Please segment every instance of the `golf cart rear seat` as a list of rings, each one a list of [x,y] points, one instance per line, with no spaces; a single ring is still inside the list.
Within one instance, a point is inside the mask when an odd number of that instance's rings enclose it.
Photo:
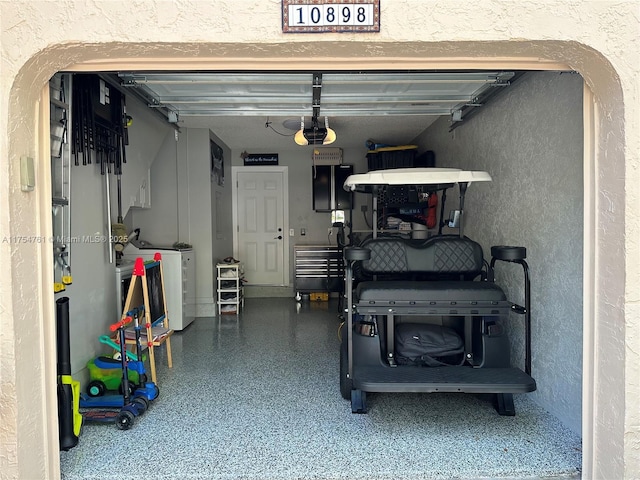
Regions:
[[[497,393],[497,410],[504,415],[514,415],[512,394],[536,390],[535,382],[529,375],[529,338],[527,334],[527,372],[511,367],[507,335],[499,320],[508,317],[511,311],[525,314],[525,309],[508,301],[502,289],[494,283],[493,268],[496,260],[521,263],[527,272],[524,247],[492,247],[492,260],[488,264],[484,259],[481,245],[467,238],[454,235],[438,235],[418,242],[397,237],[382,237],[366,239],[360,246],[345,248],[347,290],[349,310],[346,340],[342,350],[346,380],[341,385],[344,397],[351,388],[352,412],[366,413],[366,392],[438,392]],[[462,319],[459,329],[464,332],[465,366],[421,367],[397,365],[394,354],[395,326],[397,317],[405,315],[436,316]],[[360,328],[373,322],[376,326],[373,330]]]
[[[399,307],[423,306],[427,308],[437,305],[451,306],[456,311],[465,305],[474,311],[478,305],[507,301],[503,290],[493,282],[493,275],[487,271],[491,268],[484,262],[482,247],[474,241],[454,235],[439,235],[420,242],[392,237],[373,238],[365,240],[361,246],[353,248],[362,249],[359,253],[370,258],[360,260],[354,279],[357,283],[355,299],[358,303],[374,305],[380,303],[387,307],[391,304]],[[485,282],[474,281],[478,278],[491,281]],[[354,250],[346,255],[358,255]]]

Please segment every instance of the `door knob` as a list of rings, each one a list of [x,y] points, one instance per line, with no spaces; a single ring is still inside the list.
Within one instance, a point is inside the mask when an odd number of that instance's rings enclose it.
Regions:
[[[281,234],[280,236],[274,237],[274,239],[280,239],[281,240],[283,238]]]

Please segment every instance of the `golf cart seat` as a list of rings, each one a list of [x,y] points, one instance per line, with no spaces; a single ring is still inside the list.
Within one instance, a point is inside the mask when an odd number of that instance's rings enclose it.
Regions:
[[[484,262],[482,249],[479,244],[467,238],[461,238],[456,235],[439,235],[418,242],[398,237],[367,238],[357,249],[369,250],[369,258],[361,261],[354,278],[357,285],[355,291],[355,301],[372,304],[397,305],[407,302],[407,306],[423,305],[426,309],[437,302],[480,302],[506,302],[506,296],[499,286],[492,282],[474,281],[478,278],[486,279],[488,265]],[[355,253],[346,254],[350,257]]]
[[[484,261],[482,247],[470,238],[453,235],[437,235],[417,242],[399,237],[383,237],[366,239],[360,246],[345,248],[346,275],[349,311],[351,322],[347,322],[341,349],[341,394],[351,400],[353,413],[366,413],[366,392],[455,392],[496,394],[497,411],[503,415],[515,415],[512,394],[530,392],[537,388],[529,373],[511,366],[509,341],[503,325],[512,311],[525,314],[524,309],[509,302],[503,290],[494,281],[494,265],[497,260],[524,262],[525,249],[521,247],[493,247],[491,263]],[[398,362],[397,322],[405,323],[412,316],[429,319],[437,317],[440,326],[444,320],[458,332],[464,345],[463,360],[455,365],[420,366]]]

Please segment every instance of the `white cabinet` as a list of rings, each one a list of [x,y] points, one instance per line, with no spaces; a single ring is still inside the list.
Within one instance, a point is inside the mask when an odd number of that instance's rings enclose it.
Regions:
[[[162,255],[162,261],[167,308],[170,328],[177,331],[182,330],[195,320],[196,300],[195,252],[191,250],[172,250],[150,249],[148,250],[139,250],[135,253],[125,254],[124,257],[131,260],[141,256],[145,261],[152,260],[157,251]]]
[[[240,307],[244,308],[243,283],[243,276],[244,272],[242,263],[237,263],[229,264],[220,262],[217,266],[217,289],[218,295],[217,299],[218,309],[218,315],[225,314],[239,314]]]

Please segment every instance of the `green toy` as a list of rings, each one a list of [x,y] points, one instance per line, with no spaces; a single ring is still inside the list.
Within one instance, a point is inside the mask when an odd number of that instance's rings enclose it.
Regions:
[[[89,371],[90,379],[86,389],[88,396],[95,397],[103,395],[107,390],[111,390],[115,391],[119,390],[122,382],[122,376],[121,361],[108,356],[102,356],[92,359],[86,364]],[[128,378],[132,385],[138,385],[140,380],[138,372],[132,370],[128,370]]]

